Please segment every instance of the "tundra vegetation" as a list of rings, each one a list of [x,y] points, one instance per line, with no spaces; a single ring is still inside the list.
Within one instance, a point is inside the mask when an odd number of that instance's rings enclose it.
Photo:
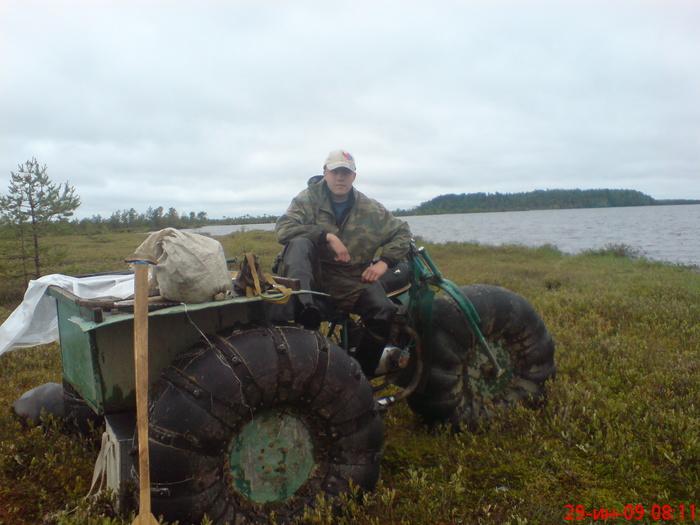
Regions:
[[[564,523],[568,517],[584,523],[626,514],[640,523],[700,520],[700,274],[697,267],[647,261],[628,246],[616,246],[571,257],[550,246],[535,249],[516,246],[491,247],[472,244],[425,245],[445,277],[459,284],[486,283],[504,286],[528,299],[540,313],[556,341],[558,374],[549,387],[548,404],[536,410],[518,409],[502,414],[479,431],[456,433],[446,428],[425,428],[402,403],[385,414],[385,450],[380,481],[375,492],[344,500],[339,511],[333,513],[330,504],[309,510],[302,523],[321,524],[539,524]],[[36,428],[11,416],[10,403],[30,388],[61,379],[59,347],[55,344],[5,353],[0,361],[0,523],[70,525],[87,524],[130,525],[134,517],[118,514],[108,494],[87,498],[102,431],[98,427],[91,438],[72,435],[53,419]],[[141,244],[143,234],[108,234],[54,237],[61,263],[45,262],[44,273],[78,274],[124,270],[123,258]],[[271,233],[250,231],[219,238],[230,258],[254,250],[268,268],[279,248]],[[17,289],[0,284],[0,321],[5,319],[22,298]]]

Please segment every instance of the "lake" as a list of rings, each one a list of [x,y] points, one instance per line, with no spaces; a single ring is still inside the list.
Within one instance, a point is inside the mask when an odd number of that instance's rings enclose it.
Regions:
[[[650,259],[685,264],[700,265],[700,205],[675,205],[671,206],[656,206],[554,210],[414,216],[405,217],[414,235],[431,242],[474,242],[486,245],[516,244],[525,246],[536,247],[548,244],[555,246],[563,252],[573,254],[610,245],[628,245]],[[274,224],[204,226],[196,231],[213,235],[224,235],[244,229],[251,230],[274,230]]]

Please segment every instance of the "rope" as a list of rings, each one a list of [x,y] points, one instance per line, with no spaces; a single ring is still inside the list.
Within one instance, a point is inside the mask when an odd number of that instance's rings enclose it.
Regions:
[[[268,302],[277,303],[287,303],[291,294],[291,289],[283,285],[276,283],[270,276],[260,272],[264,283],[269,285],[268,289],[272,289],[277,293],[271,294],[270,292],[262,290],[261,279],[258,274],[256,261],[252,253],[245,253],[246,261],[250,269],[253,282],[253,287],[246,285],[246,297],[252,297],[259,296]]]
[[[89,492],[85,498],[93,497],[103,491],[107,481],[108,475],[116,469],[117,465],[117,459],[116,444],[109,436],[107,432],[103,432],[100,452],[95,463],[91,486]],[[95,493],[92,492],[97,489]],[[99,485],[97,483],[99,479]]]

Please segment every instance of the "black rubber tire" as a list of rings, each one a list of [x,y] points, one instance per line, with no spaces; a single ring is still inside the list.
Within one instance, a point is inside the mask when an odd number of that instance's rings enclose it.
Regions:
[[[509,290],[495,286],[479,284],[460,288],[474,306],[480,318],[479,328],[485,339],[497,354],[497,359],[506,372],[501,378],[485,379],[479,371],[488,368],[485,356],[456,302],[445,292],[435,299],[433,319],[433,350],[430,367],[424,390],[409,396],[409,406],[429,424],[447,423],[458,429],[465,426],[471,430],[486,422],[497,412],[520,403],[533,407],[543,403],[545,396],[545,382],[556,375],[554,342],[542,319],[528,301]]]
[[[63,398],[66,424],[69,429],[86,436],[93,435],[95,431],[104,423],[104,416],[96,414],[88,404],[71,384],[64,379],[62,383],[63,385]]]
[[[375,407],[371,386],[355,360],[320,334],[295,327],[270,327],[238,331],[227,337],[214,336],[194,346],[164,370],[151,402],[149,431],[153,514],[182,523],[199,523],[205,514],[216,524],[266,522],[273,512],[277,523],[285,523],[315,504],[319,495],[334,498],[350,489],[350,482],[370,492],[378,480],[383,434],[382,421]],[[262,501],[240,491],[232,468],[232,455],[246,431],[265,419],[292,419],[297,426],[307,429],[312,443],[313,466],[299,488],[284,494],[284,500]],[[257,459],[250,462],[258,470]]]

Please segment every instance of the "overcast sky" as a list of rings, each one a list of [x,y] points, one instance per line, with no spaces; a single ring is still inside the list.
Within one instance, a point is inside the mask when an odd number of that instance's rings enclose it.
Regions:
[[[282,213],[310,176],[319,174],[328,151],[344,147],[355,155],[358,171],[355,187],[392,209],[410,208],[443,193],[507,193],[556,188],[606,188],[639,190],[658,199],[700,197],[700,1],[664,0],[307,1],[197,1],[3,0],[0,5],[0,192],[6,193],[11,171],[34,156],[55,182],[70,182],[82,198],[78,218],[133,208],[142,213],[150,206],[206,213],[213,218]]]

